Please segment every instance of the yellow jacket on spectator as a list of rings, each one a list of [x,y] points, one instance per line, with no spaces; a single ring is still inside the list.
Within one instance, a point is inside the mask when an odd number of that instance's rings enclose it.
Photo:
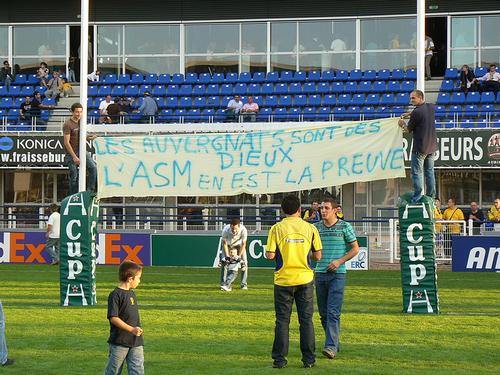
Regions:
[[[446,220],[465,220],[464,215],[461,209],[457,208],[453,209],[448,208],[444,211],[443,215],[443,219]],[[449,232],[452,233],[456,234],[460,233],[460,224],[458,223],[453,223],[449,224]]]
[[[437,222],[437,220],[441,220],[443,219],[443,215],[439,207],[435,207],[434,212],[434,217]],[[441,232],[442,230],[442,224],[440,223],[436,223],[435,226],[435,231],[437,232]]]
[[[488,212],[488,220],[493,221],[498,221],[500,217],[500,209],[497,209],[495,205],[493,205]]]

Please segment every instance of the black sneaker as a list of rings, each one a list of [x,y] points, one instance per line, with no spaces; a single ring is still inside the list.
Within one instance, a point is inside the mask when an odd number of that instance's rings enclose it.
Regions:
[[[287,362],[278,362],[274,361],[272,365],[273,368],[277,368],[279,369],[283,368],[287,366]]]
[[[324,348],[322,351],[322,354],[326,357],[330,359],[334,359],[335,355],[334,351],[332,349],[328,348]]]
[[[315,365],[314,361],[313,363],[303,363],[303,367],[306,368],[313,368]]]
[[[13,365],[15,361],[13,361],[15,360],[11,358],[7,358],[6,362],[1,365],[4,366]]]

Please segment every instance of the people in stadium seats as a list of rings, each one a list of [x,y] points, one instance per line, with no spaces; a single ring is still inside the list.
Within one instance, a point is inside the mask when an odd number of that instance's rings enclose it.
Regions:
[[[68,69],[68,81],[71,82],[76,82],[76,73],[75,75],[76,67],[76,59],[75,57],[71,57],[69,58]]]
[[[456,202],[455,198],[449,198],[447,202],[448,207],[443,213],[443,220],[465,220],[464,214],[462,210],[456,206]],[[455,234],[459,234],[461,231],[461,227],[460,223],[452,223],[448,225],[448,233]]]
[[[138,112],[142,115],[141,120],[142,122],[149,123],[154,123],[154,118],[156,115],[158,111],[158,106],[156,101],[151,97],[151,93],[149,91],[145,91],[144,94],[144,98],[142,103],[138,110]]]
[[[492,91],[496,94],[500,89],[500,74],[496,70],[496,64],[491,64],[487,73],[482,77],[476,78],[476,82],[482,81],[480,88],[482,92]]]
[[[100,102],[99,108],[98,108],[100,116],[99,119],[99,123],[112,123],[112,121],[108,114],[107,110],[109,105],[114,104],[114,102],[112,99],[111,95],[107,95],[104,100]]]
[[[473,70],[470,69],[468,65],[463,65],[461,70],[460,73],[460,89],[465,93],[469,92],[470,91],[478,91],[478,87]]]
[[[479,208],[477,202],[474,201],[470,203],[470,211],[467,212],[465,216],[466,220],[472,220],[473,222],[473,234],[476,235],[480,234],[480,228],[481,224],[485,221],[485,217],[484,212],[480,209]]]
[[[435,48],[434,42],[433,42],[432,38],[427,35],[426,34],[425,41],[425,79],[427,80],[431,80],[432,76],[431,75],[431,70],[430,65],[433,55],[433,51]]]
[[[98,82],[100,79],[101,72],[98,70],[95,71],[87,75],[87,77],[88,81],[93,82]]]
[[[0,70],[0,82],[1,84],[6,86],[7,88],[8,89],[13,81],[14,81],[14,77],[12,73],[12,69],[8,61],[6,59],[3,63],[3,67]]]
[[[41,110],[45,109],[49,110],[55,108],[55,106],[42,104],[42,99],[41,94],[39,91],[35,91],[34,94],[33,100],[31,101],[30,114],[31,118],[35,118],[35,123],[38,124],[43,124],[43,121],[41,119]]]
[[[240,95],[234,95],[234,98],[229,101],[227,105],[225,113],[227,123],[228,122],[237,122],[239,114],[243,106]]]
[[[57,100],[63,90],[63,80],[60,76],[60,72],[58,71],[54,71],[53,73],[53,77],[48,81],[46,85],[47,89],[45,92],[45,97],[48,98],[52,98]]]
[[[321,219],[321,215],[319,209],[319,202],[317,201],[312,201],[311,204],[311,209],[304,212],[303,219],[311,223],[319,222]]]
[[[24,102],[20,104],[19,112],[20,118],[22,121],[31,122],[31,114],[32,116],[31,109],[31,103],[32,99],[30,96],[26,96]]]
[[[488,212],[488,220],[494,223],[500,223],[500,197],[494,200],[494,203]]]
[[[354,230],[350,224],[337,218],[337,201],[332,198],[324,198],[321,207],[321,213],[323,220],[314,224],[318,231],[323,245],[322,257],[317,263],[315,269],[315,281],[318,309],[325,334],[325,342],[321,353],[326,357],[332,360],[337,354],[340,347],[340,330],[341,314],[346,278],[346,262],[358,254],[359,247]]]
[[[426,103],[423,92],[419,90],[415,90],[410,93],[410,103],[416,107],[410,114],[406,113],[402,115],[398,123],[399,126],[413,134],[413,149],[411,159],[411,174],[414,190],[414,194],[412,200],[415,204],[423,195],[423,183],[425,178],[426,195],[434,198],[436,193],[435,185],[434,166],[434,158],[433,154],[437,149],[437,140],[435,124],[434,104]],[[409,117],[409,121],[407,125],[403,119]]]
[[[245,122],[254,122],[256,121],[256,117],[259,110],[259,107],[257,103],[255,103],[252,96],[248,96],[247,103],[244,104],[241,110],[242,115],[244,123]]]
[[[68,97],[74,93],[72,85],[68,81],[66,78],[63,78],[63,89],[62,94],[63,92],[63,97]]]
[[[245,267],[241,267],[242,272],[241,277],[241,289],[246,290],[248,289],[247,281],[248,273],[248,264],[246,248],[248,233],[246,227],[241,222],[239,218],[233,218],[230,224],[228,224],[223,228],[221,236],[222,240],[222,251],[220,255],[221,265],[220,286],[222,291],[231,291],[230,283],[228,283],[227,277],[230,254],[230,251],[236,250],[236,255],[245,263]]]
[[[69,195],[74,194],[78,192],[78,171],[80,163],[79,145],[80,145],[79,133],[80,127],[80,121],[83,109],[82,105],[79,103],[74,103],[71,107],[71,117],[67,119],[63,126],[63,143],[66,151],[65,160],[65,164],[68,168],[69,174]],[[87,185],[87,189],[93,191],[96,189],[97,175],[97,170],[96,165],[89,152],[86,153]],[[86,140],[92,140],[96,137],[92,135],[88,135]]]
[[[8,357],[8,353],[5,336],[5,316],[3,310],[2,302],[0,300],[0,365],[2,366],[6,366],[14,364],[14,360],[13,359]]]
[[[118,103],[120,99],[121,98],[115,98],[113,102],[113,103],[108,105],[107,110],[108,117],[110,121],[109,123],[118,123],[120,119],[120,106]]]
[[[313,284],[314,274],[309,265],[310,259],[320,261],[322,253],[322,244],[318,230],[313,225],[302,220],[300,216],[301,211],[299,198],[294,195],[288,195],[283,198],[281,207],[286,217],[271,227],[268,235],[266,251],[266,259],[275,260],[276,264],[274,275],[275,336],[272,350],[273,368],[281,368],[286,367],[289,344],[289,325],[294,300],[296,305],[300,329],[300,348],[304,367],[309,368],[314,366],[316,360],[315,355],[315,339],[313,319],[314,308],[313,299]]]
[[[48,80],[49,70],[47,65],[45,62],[41,62],[36,74],[36,75],[40,82],[40,85],[45,86],[46,86],[47,80]]]

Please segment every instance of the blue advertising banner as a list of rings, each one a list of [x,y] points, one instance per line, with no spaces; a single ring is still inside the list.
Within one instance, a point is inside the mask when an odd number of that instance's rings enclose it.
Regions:
[[[452,236],[452,272],[500,272],[500,236],[469,236],[465,237],[459,236]]]

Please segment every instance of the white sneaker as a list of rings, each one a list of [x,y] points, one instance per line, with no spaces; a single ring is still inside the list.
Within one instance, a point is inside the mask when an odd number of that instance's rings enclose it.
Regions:
[[[245,286],[241,286],[241,289],[244,290],[248,290],[248,288],[245,284]]]
[[[232,288],[225,285],[222,285],[221,288],[221,290],[228,292],[232,291]]]

